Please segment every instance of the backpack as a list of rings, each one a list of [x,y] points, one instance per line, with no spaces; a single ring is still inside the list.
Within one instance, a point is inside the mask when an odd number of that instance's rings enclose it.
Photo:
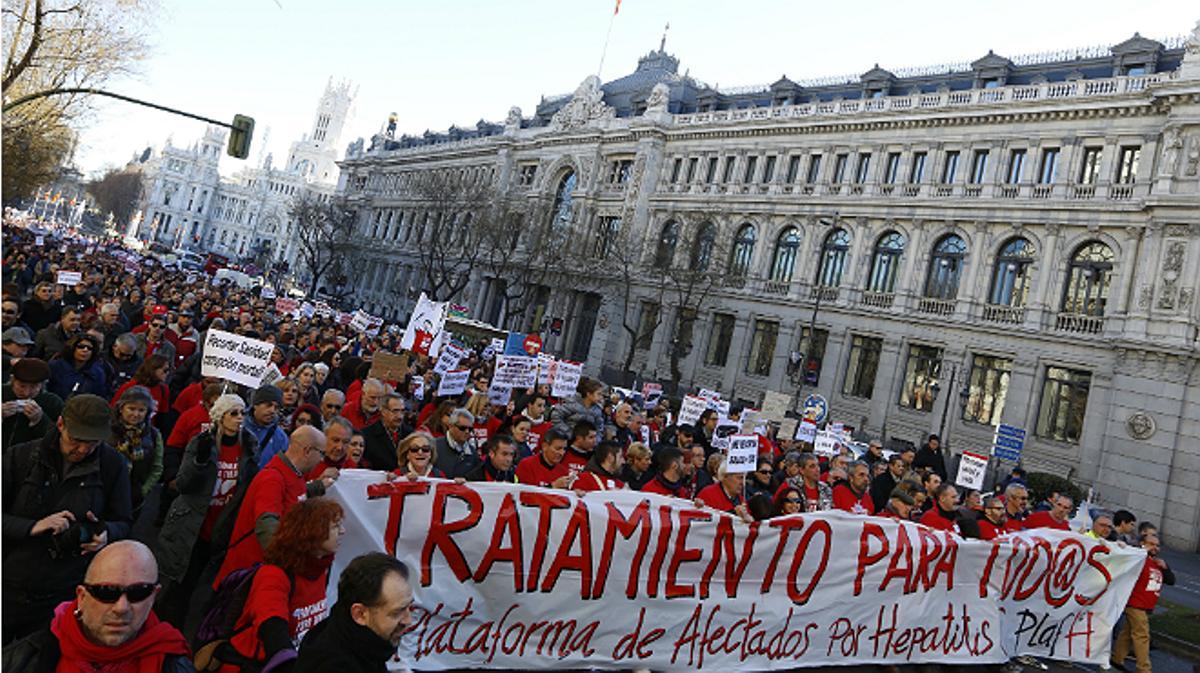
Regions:
[[[260,670],[264,662],[258,662],[242,655],[233,648],[230,642],[232,638],[251,626],[252,621],[238,628],[237,623],[242,616],[255,577],[262,564],[256,563],[250,567],[233,571],[221,581],[205,608],[193,642],[194,657],[193,662],[197,672],[216,671],[225,663],[240,665],[243,671]]]

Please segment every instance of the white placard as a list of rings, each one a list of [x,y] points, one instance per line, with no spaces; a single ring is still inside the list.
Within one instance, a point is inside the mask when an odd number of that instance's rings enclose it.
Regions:
[[[538,385],[547,385],[553,382],[557,369],[557,361],[553,356],[543,353],[539,353],[537,357],[538,359],[538,374],[537,381]]]
[[[782,393],[774,391],[765,391],[761,411],[762,415],[771,420],[778,421],[782,420],[791,402],[791,397]]]
[[[363,332],[367,331],[373,321],[372,317],[364,311],[358,308],[352,315],[350,323],[351,328],[359,332]]]
[[[57,271],[56,284],[71,286],[78,284],[82,281],[82,273],[75,271]]]
[[[465,391],[470,375],[470,369],[462,369],[464,370],[449,371],[442,375],[437,392],[437,396],[449,396],[460,395]]]
[[[741,423],[722,417],[715,428],[711,440],[711,446],[715,449],[720,450],[724,450],[729,447],[731,437],[741,432]]]
[[[262,378],[260,385],[270,385],[283,378],[282,373],[274,363],[271,363],[267,368]]]
[[[957,476],[955,481],[956,485],[976,490],[982,489],[988,465],[988,458],[971,452],[964,452],[961,457]]]
[[[451,343],[446,345],[442,350],[434,367],[434,372],[438,374],[443,375],[457,367],[462,358],[466,356],[469,351],[455,344]]]
[[[267,286],[262,286],[260,293],[260,298],[265,299],[275,299],[277,295],[273,287]]]
[[[701,388],[698,393],[697,396],[707,401],[719,400],[721,396],[719,392],[713,390]]]
[[[506,405],[510,401],[512,393],[512,388],[500,386],[496,387],[494,380],[487,393],[489,404],[496,406]]]
[[[729,446],[727,454],[726,471],[730,473],[742,473],[755,471],[757,467],[758,439],[756,435],[735,434],[729,438]]]
[[[415,400],[424,400],[425,394],[425,382],[424,378],[419,376],[412,379],[413,385],[413,390],[412,394]]]
[[[422,292],[402,338],[400,347],[421,355],[435,355],[440,348],[446,316],[447,302],[433,302]]]
[[[496,385],[511,388],[530,388],[536,386],[536,368],[537,362],[536,358],[528,356],[500,355],[496,359],[496,363],[493,375],[493,381]]]
[[[563,360],[557,362],[555,374],[552,384],[551,396],[559,398],[566,398],[575,394],[582,376],[583,364]]]
[[[201,376],[209,376],[228,380],[235,383],[252,387],[258,387],[271,363],[270,358],[275,347],[270,343],[215,329],[209,329],[203,348]]]
[[[681,424],[695,425],[703,412],[707,409],[707,401],[701,397],[689,395],[684,397],[680,409],[678,422]]]
[[[782,440],[788,438],[795,438],[798,424],[797,419],[791,418],[785,418],[780,421],[777,435],[777,439]]]
[[[35,245],[39,246],[39,247],[44,245],[44,237],[42,236],[36,236],[35,239]]]
[[[817,428],[815,424],[806,420],[801,420],[797,426],[794,437],[796,440],[809,443],[814,443],[816,438]]]
[[[817,433],[814,443],[814,453],[821,456],[832,457],[838,455],[840,436],[835,436],[826,431]]]

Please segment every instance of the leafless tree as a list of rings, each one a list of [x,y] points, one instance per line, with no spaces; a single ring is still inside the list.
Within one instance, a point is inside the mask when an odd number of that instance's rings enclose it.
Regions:
[[[308,195],[295,201],[288,212],[295,225],[295,240],[297,244],[299,261],[309,276],[309,296],[314,296],[323,279],[344,273],[350,266],[347,257],[351,249],[350,240],[353,234],[357,214],[349,209],[341,200],[322,200]]]
[[[672,256],[672,263],[659,268],[664,277],[664,290],[665,304],[675,307],[675,318],[668,350],[672,391],[682,378],[681,364],[693,347],[695,322],[702,313],[707,310],[716,293],[728,284],[739,280],[728,272],[729,250],[729,238],[722,234],[711,212],[695,212],[690,214],[691,221],[695,223],[680,240],[680,249]]]
[[[123,229],[133,215],[142,192],[142,179],[139,171],[114,169],[88,184],[87,189],[101,211],[111,213],[115,221],[120,225],[117,229]]]
[[[498,196],[487,171],[453,168],[440,168],[425,171],[415,178],[413,184],[414,196],[425,209],[417,226],[416,244],[420,269],[424,280],[424,289],[432,301],[447,301],[458,297],[494,247],[505,239],[505,228],[510,222],[506,205]]]

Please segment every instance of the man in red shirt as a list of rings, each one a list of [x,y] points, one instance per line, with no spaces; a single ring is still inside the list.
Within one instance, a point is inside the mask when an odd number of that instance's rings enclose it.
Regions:
[[[1035,512],[1029,515],[1024,522],[1024,529],[1049,528],[1066,531],[1070,530],[1069,520],[1073,504],[1072,498],[1062,494],[1058,494],[1053,497],[1050,510]]]
[[[1125,621],[1121,629],[1114,639],[1111,662],[1114,667],[1120,667],[1132,648],[1137,664],[1138,673],[1151,673],[1150,646],[1150,634],[1148,626],[1148,617],[1156,605],[1163,585],[1175,585],[1175,576],[1164,560],[1158,557],[1160,540],[1154,535],[1148,535],[1141,541],[1147,555],[1142,571],[1134,587],[1124,611]]]
[[[654,458],[657,470],[653,478],[642,487],[642,492],[653,493],[690,500],[693,496],[688,485],[683,478],[684,462],[684,456],[678,448],[668,446],[659,449]]]
[[[935,529],[958,533],[957,512],[959,496],[956,487],[952,484],[946,483],[940,485],[935,492],[935,498],[932,506],[920,519],[920,523]]]
[[[581,420],[574,425],[571,442],[568,446],[563,461],[572,475],[577,475],[584,470],[590,460],[597,441],[597,427],[589,421]]]
[[[356,430],[362,430],[379,419],[379,413],[381,398],[387,392],[383,383],[377,379],[369,378],[362,383],[361,396],[356,400],[352,401],[348,394],[346,405],[343,409],[342,415],[350,421]]]
[[[748,523],[753,521],[742,493],[745,483],[745,473],[727,473],[727,465],[722,465],[718,472],[718,481],[700,491],[695,502],[697,507],[708,507],[720,511],[734,514]]]
[[[1005,528],[1005,505],[998,496],[987,496],[983,501],[983,515],[977,519],[981,540],[991,540],[1008,532]]]
[[[175,346],[175,360],[172,367],[181,366],[184,361],[198,350],[200,335],[193,325],[193,314],[188,310],[181,310],[178,315],[175,324],[169,326],[164,337]]]
[[[853,461],[848,468],[848,482],[837,485],[832,491],[833,505],[837,509],[857,514],[866,515],[872,514],[875,510],[869,491],[870,474],[868,465],[863,461]]]
[[[621,471],[623,446],[615,440],[606,440],[598,445],[592,452],[592,458],[574,483],[573,488],[584,492],[611,490],[619,490],[627,488],[625,484],[617,475]]]
[[[255,475],[242,501],[228,545],[228,551],[213,584],[214,590],[229,573],[252,565],[263,560],[263,551],[274,537],[281,519],[291,507],[306,497],[321,496],[336,477],[336,471],[312,482],[306,482],[305,475],[321,461],[326,444],[326,436],[313,426],[305,425],[292,432],[286,451],[277,454]]]
[[[797,488],[805,498],[804,512],[826,511],[833,508],[832,488],[828,484],[821,481],[821,471],[819,461],[815,455],[810,453],[800,453],[795,461],[799,468],[800,484],[795,484],[795,479],[789,476],[784,481],[776,492],[777,497],[782,490],[789,488]]]
[[[1028,501],[1028,494],[1027,489],[1019,484],[1012,483],[1005,490],[1004,503],[1005,507],[1004,520],[1004,532],[1008,533],[1020,531],[1024,528],[1024,521],[1027,515],[1026,508]]]
[[[516,475],[518,483],[549,488],[569,488],[574,480],[563,459],[566,450],[567,438],[552,427],[543,437],[540,453],[523,459],[518,465]]]

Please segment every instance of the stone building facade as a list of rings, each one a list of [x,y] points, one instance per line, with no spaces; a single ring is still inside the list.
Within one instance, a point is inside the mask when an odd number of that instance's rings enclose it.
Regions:
[[[1200,224],[1200,26],[1189,37],[1161,42],[1137,36],[1110,48],[1008,58],[990,52],[971,63],[893,73],[878,66],[862,75],[720,91],[678,72],[678,61],[661,49],[645,56],[631,75],[605,84],[590,76],[573,94],[545,98],[529,118],[514,109],[505,123],[397,140],[379,136],[347,153],[340,188],[362,217],[358,300],[370,311],[402,318],[423,285],[416,253],[427,212],[405,187],[414,173],[443,168],[482,169],[499,189],[570,220],[579,242],[605,266],[603,240],[624,225],[644,239],[649,263],[707,264],[726,272],[724,285],[697,313],[683,367],[683,385],[712,387],[755,406],[767,390],[824,395],[835,417],[874,435],[916,441],[939,430],[953,451],[989,449],[998,422],[1027,430],[1023,464],[1092,486],[1099,502],[1159,523],[1169,545],[1194,549],[1200,541]],[[620,369],[631,341],[621,326],[623,317],[662,316],[635,353],[634,368],[648,381],[667,377],[667,353],[678,337],[678,307],[654,305],[650,292],[628,306],[597,275],[564,275],[545,286],[530,313],[506,328],[542,330],[548,351],[585,361],[594,375]],[[478,275],[458,299],[485,321],[499,315],[494,279]]]

